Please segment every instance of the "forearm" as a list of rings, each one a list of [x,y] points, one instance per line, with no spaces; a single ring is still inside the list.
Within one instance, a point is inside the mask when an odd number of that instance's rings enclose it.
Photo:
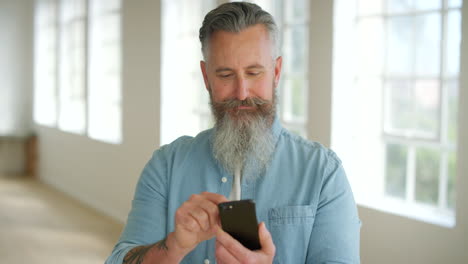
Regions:
[[[139,246],[134,248],[127,253],[124,258],[123,264],[150,264],[155,263],[168,264],[179,263],[190,250],[188,249],[183,249],[178,246],[175,240],[174,233],[170,233],[166,238],[153,244],[145,246]]]

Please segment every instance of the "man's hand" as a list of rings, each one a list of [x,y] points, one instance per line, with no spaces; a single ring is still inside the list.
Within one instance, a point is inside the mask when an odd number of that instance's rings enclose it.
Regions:
[[[222,264],[237,264],[256,263],[261,264],[265,263],[271,264],[275,255],[275,247],[273,243],[271,235],[263,222],[259,226],[259,235],[261,250],[252,251],[246,248],[231,236],[220,228],[218,230],[216,234],[216,255],[217,263]]]
[[[175,216],[175,229],[174,234],[175,240],[179,247],[188,251],[192,250],[200,242],[210,239],[215,236],[216,231],[219,227],[219,213],[217,205],[222,202],[228,201],[225,196],[214,193],[204,192],[202,193],[193,195],[177,209]]]

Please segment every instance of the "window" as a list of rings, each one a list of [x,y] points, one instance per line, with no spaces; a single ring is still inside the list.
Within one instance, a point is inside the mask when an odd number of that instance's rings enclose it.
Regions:
[[[121,140],[121,100],[120,67],[121,63],[120,52],[120,0],[99,1],[95,0],[36,0],[36,6],[35,79],[34,118],[37,123],[58,128],[64,131],[82,134],[86,134],[95,139],[118,144]]]
[[[216,0],[165,0],[162,3],[162,44],[161,104],[161,144],[166,144],[171,142],[182,135],[195,135],[201,131],[210,127],[213,123],[209,106],[209,96],[204,84],[199,63],[202,58],[198,32],[205,14],[216,6]]]
[[[348,173],[358,203],[364,205],[447,226],[454,225],[456,159],[459,56],[461,32],[461,1],[435,0],[428,1],[372,0],[361,0],[351,1],[337,0],[335,7],[335,42],[332,146],[342,158]]]
[[[34,97],[34,120],[41,125],[56,126],[57,110],[58,105],[57,80],[57,25],[58,21],[57,16],[57,6],[53,0],[48,1],[40,1],[37,5],[35,19],[35,49],[34,53],[36,66],[34,76],[35,74],[34,86],[35,84]]]
[[[59,113],[58,118],[59,124],[59,128],[65,131],[80,133],[84,133],[86,128],[86,106],[85,73],[85,44],[86,4],[84,0],[75,0],[73,1],[61,1],[59,7],[60,18],[59,23],[60,36],[59,41],[59,99]]]
[[[291,131],[300,135],[306,138],[307,110],[307,92],[309,84],[307,79],[308,73],[308,52],[309,40],[308,36],[309,28],[309,11],[308,1],[304,0],[287,1],[277,0],[252,0],[251,2],[256,3],[268,12],[273,15],[278,27],[280,33],[279,37],[280,53],[283,57],[283,62],[281,80],[278,88],[279,110],[279,116],[283,125]]]
[[[201,48],[198,37],[198,31],[205,15],[218,4],[226,1],[184,0],[171,1],[167,0],[163,2],[162,70],[161,131],[161,144],[169,143],[181,135],[195,135],[202,130],[210,127],[214,124],[209,107],[209,96],[204,85],[199,63],[202,59]],[[280,45],[283,55],[283,71],[278,91],[279,101],[279,115],[283,124],[292,131],[301,135],[306,136],[307,91],[308,83],[307,75],[308,69],[308,1],[302,0],[290,1],[265,0],[261,1],[250,1],[259,5],[274,16],[280,31]]]
[[[89,57],[88,84],[89,90],[88,94],[89,114],[88,132],[90,137],[96,139],[106,141],[113,143],[118,143],[122,141],[121,122],[121,65],[120,6],[120,0],[108,0],[104,1],[90,1],[89,14]]]

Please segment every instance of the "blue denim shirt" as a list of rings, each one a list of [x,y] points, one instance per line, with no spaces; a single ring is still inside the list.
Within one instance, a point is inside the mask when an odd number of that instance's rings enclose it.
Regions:
[[[256,204],[257,217],[259,221],[264,221],[273,238],[276,249],[274,263],[296,264],[301,263],[359,263],[360,222],[352,192],[340,161],[335,153],[319,144],[305,140],[283,129],[276,118],[272,128],[276,142],[276,149],[270,165],[263,176],[252,182],[241,181],[242,199],[253,199]],[[212,156],[211,139],[213,129],[202,132],[195,137],[182,137],[173,142],[158,149],[144,168],[136,188],[135,195],[125,228],[107,263],[120,264],[129,250],[136,246],[152,244],[162,239],[174,230],[174,221],[175,213],[179,206],[192,195],[206,191],[216,193],[229,197],[234,177],[227,173]],[[215,263],[215,239],[200,243],[181,263],[205,263],[206,258],[211,263]],[[222,181],[223,176],[228,181]]]

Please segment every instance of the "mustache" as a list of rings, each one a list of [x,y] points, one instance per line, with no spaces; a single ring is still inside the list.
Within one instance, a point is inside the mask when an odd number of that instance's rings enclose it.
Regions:
[[[233,109],[241,106],[245,106],[258,108],[271,103],[271,101],[263,99],[256,97],[250,97],[243,100],[233,99],[229,99],[219,102],[213,102],[213,106],[217,108],[229,109]]]
[[[226,118],[235,118],[233,119],[241,118],[245,120],[260,117],[267,117],[272,121],[274,117],[276,108],[275,106],[276,98],[274,97],[270,100],[265,99],[257,97],[249,97],[243,100],[241,100],[234,98],[230,98],[219,102],[215,102],[211,96],[210,99],[211,109],[217,123]],[[244,111],[238,108],[238,107],[242,106],[247,107],[251,107],[255,110],[249,111]]]

